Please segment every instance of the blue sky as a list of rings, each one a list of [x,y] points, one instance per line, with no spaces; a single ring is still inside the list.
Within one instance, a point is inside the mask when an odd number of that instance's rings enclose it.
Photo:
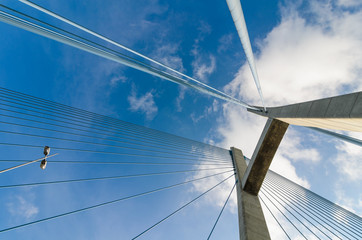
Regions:
[[[252,115],[239,107],[181,87],[177,85],[3,23],[0,23],[1,32],[0,37],[0,86],[6,88],[40,97],[203,142],[217,145],[227,149],[232,146],[242,149],[246,156],[250,157],[265,123],[265,119]],[[362,56],[361,3],[351,0],[327,1],[259,1],[241,1],[267,106],[275,106],[343,94],[362,90]],[[190,1],[69,1],[33,1],[51,10],[133,49],[228,93],[251,104],[261,104],[226,2]],[[361,215],[362,211],[361,178],[361,149],[301,127],[290,126],[272,165],[272,170]],[[160,193],[96,210],[5,233],[4,239],[20,239],[24,236],[52,239],[65,239],[74,234],[79,239],[118,239],[120,235],[127,239],[138,233],[155,221],[205,189],[211,181],[188,188],[171,190],[167,193]],[[10,190],[1,190],[1,210],[0,225],[6,227],[45,217],[60,212],[111,199],[117,196],[117,189],[122,189],[122,194],[132,192],[128,181],[115,181],[90,184]],[[175,216],[148,233],[144,239],[159,239],[177,233],[179,239],[198,239],[206,237],[233,182],[229,181],[224,191],[216,191],[194,206]],[[141,171],[133,168],[90,167],[54,166],[49,165],[44,174],[37,166],[29,166],[0,176],[2,184],[47,179],[56,179],[129,173]],[[225,239],[226,231],[232,239],[237,237],[236,224],[235,197],[233,197],[215,232],[214,239]],[[84,36],[89,36],[16,1],[4,0],[3,4]],[[32,159],[37,156],[37,150],[3,147],[1,151],[20,158]],[[95,156],[86,154],[72,154],[66,157],[87,159]],[[147,189],[142,178],[131,183],[141,187],[137,190]],[[156,179],[155,186],[167,180],[170,176]],[[361,139],[361,133],[344,133]],[[154,167],[141,170],[153,172],[161,169]],[[170,179],[179,180],[185,177],[179,176]],[[98,193],[94,195],[94,189],[103,189]],[[12,140],[7,134],[3,139]],[[277,239],[280,233],[272,235]]]

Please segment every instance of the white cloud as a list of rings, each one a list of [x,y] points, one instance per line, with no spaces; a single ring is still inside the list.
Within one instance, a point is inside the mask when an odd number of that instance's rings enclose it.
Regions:
[[[215,71],[216,67],[216,60],[214,56],[210,54],[208,57],[209,58],[208,60],[210,61],[204,60],[197,52],[195,55],[195,61],[192,62],[193,71],[196,78],[205,82],[207,82],[207,77],[209,76]]]
[[[199,27],[197,28],[199,32],[199,36],[197,40],[196,38],[196,43],[199,43],[199,41],[203,41],[205,37],[211,33],[212,32],[212,28],[207,22],[203,21],[201,21]]]
[[[24,197],[20,196],[15,196],[7,205],[9,213],[12,215],[16,217],[20,217],[24,218],[28,220],[32,218],[38,214],[39,210],[33,203],[32,200],[26,200]],[[33,200],[33,197],[29,198]]]
[[[220,106],[219,101],[215,99],[214,99],[212,107],[212,111],[215,112],[217,112],[219,110]]]
[[[156,105],[154,101],[154,97],[152,93],[152,91],[148,92],[144,95],[142,95],[138,97],[136,92],[134,89],[129,97],[128,95],[128,100],[130,104],[130,108],[129,109],[134,112],[140,112],[146,114],[146,119],[150,120],[154,118],[158,111],[158,107]]]
[[[211,106],[206,106],[201,114],[196,114],[194,111],[190,116],[191,118],[194,123],[196,123],[200,121],[202,119],[206,118],[211,114],[217,112],[219,109],[219,103],[215,98]],[[209,139],[206,139],[206,141],[209,141]]]
[[[192,119],[193,123],[197,123],[206,116],[202,114],[198,116],[197,117],[195,113],[191,113],[190,118],[191,116],[191,121]]]
[[[248,157],[251,157],[256,146],[256,144],[263,129],[264,125],[266,121],[265,119],[249,113],[245,110],[237,106],[229,104],[223,104],[223,119],[222,123],[218,126],[217,133],[223,140],[219,144],[224,147],[228,149],[232,146],[236,147],[242,150],[244,155]]]
[[[361,6],[362,4],[362,2],[359,0],[338,0],[337,3],[338,5],[346,7],[354,7]]]
[[[163,64],[182,73],[184,70],[183,62],[181,57],[177,55],[177,54],[179,50],[179,44],[173,44],[167,43],[169,44],[163,44],[160,46],[156,47],[156,49],[152,55],[154,56],[154,59],[156,59]]]
[[[218,47],[218,51],[217,49],[218,53],[220,53],[226,51],[231,45],[233,40],[233,36],[230,32],[230,34],[227,34],[223,36],[219,39],[219,43],[220,45]]]
[[[337,199],[336,203],[347,210],[360,216],[362,213],[362,204],[361,206],[362,198],[362,194],[360,193],[359,192],[358,199],[352,198],[345,193],[343,186],[344,183],[337,183],[334,189],[334,193],[335,193]],[[348,221],[345,219],[341,219],[346,221]]]
[[[211,54],[206,54],[201,51],[200,47],[200,43],[204,40],[206,36],[210,34],[212,30],[211,29],[210,25],[204,22],[202,22],[201,21],[199,29],[198,27],[199,33],[199,34],[198,38],[194,40],[194,44],[190,54],[194,57],[194,61],[192,63],[193,70],[193,74],[197,79],[202,81],[204,82],[208,82],[207,79],[216,69],[216,58]]]
[[[182,107],[181,102],[184,100],[186,89],[187,91],[186,87],[182,86],[180,86],[179,89],[179,94],[177,98],[176,99],[176,108],[177,112],[181,112],[182,111]]]
[[[342,175],[347,177],[349,181],[361,181],[362,179],[362,167],[361,163],[362,149],[361,147],[350,143],[343,142],[339,142],[336,147],[337,147],[338,153],[336,157],[334,162],[338,170]]]
[[[127,77],[120,75],[118,76],[113,76],[110,81],[110,85],[113,87],[115,87],[119,82],[124,83],[127,81]]]
[[[309,22],[293,8],[284,10],[280,24],[273,29],[259,44],[260,53],[256,58],[256,62],[266,103],[270,105],[285,104],[336,95],[343,91],[351,92],[362,88],[362,84],[360,80],[362,56],[362,33],[359,24],[362,20],[362,12],[349,13],[331,9],[330,5],[312,1],[309,13],[313,23]],[[225,87],[228,92],[243,98],[252,103],[260,103],[256,89],[248,65],[244,64],[240,69],[234,80]]]
[[[301,139],[299,135],[296,131],[289,129],[287,133],[284,137],[280,146],[279,151],[281,155],[288,158],[293,161],[302,161],[306,163],[318,163],[321,159],[320,153],[319,153],[317,149],[313,148],[305,148]]]

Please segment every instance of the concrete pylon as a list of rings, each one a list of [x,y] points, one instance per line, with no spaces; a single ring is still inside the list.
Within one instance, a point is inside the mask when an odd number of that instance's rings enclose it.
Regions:
[[[238,209],[239,227],[239,234],[240,240],[265,240],[270,239],[270,237],[258,196],[249,193],[243,190],[241,181],[246,171],[247,167],[242,151],[236,148],[231,147],[231,152],[234,166],[236,170],[236,174],[237,182],[236,186],[237,192]]]
[[[278,120],[269,118],[266,123],[253,154],[250,162],[246,170],[245,174],[243,174],[241,185],[243,190],[253,195],[257,195],[260,189],[268,170],[270,165],[287,129],[289,124]]]

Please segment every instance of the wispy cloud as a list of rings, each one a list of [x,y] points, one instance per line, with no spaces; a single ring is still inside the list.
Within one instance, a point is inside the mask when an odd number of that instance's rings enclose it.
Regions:
[[[127,81],[127,77],[126,77],[122,75],[116,75],[118,76],[113,76],[110,80],[110,85],[113,87],[117,86],[119,82],[120,83],[125,83]]]
[[[361,6],[362,4],[362,2],[358,0],[337,0],[337,4],[341,6],[348,7],[354,7]]]
[[[28,220],[32,218],[38,214],[39,210],[39,209],[32,201],[34,197],[30,197],[30,200],[25,198],[25,197],[18,195],[12,198],[10,203],[9,201],[7,204],[7,208],[9,212],[9,213],[15,217],[19,217],[24,218]]]
[[[198,26],[199,35],[197,39],[195,41],[196,44],[200,43],[199,42],[204,40],[204,38],[212,32],[212,27],[207,22],[203,21],[201,21],[199,27]]]
[[[336,196],[336,203],[347,210],[360,216],[362,213],[362,194],[360,193],[358,193],[358,198],[353,198],[346,194],[346,193],[343,186],[344,183],[337,183],[335,187],[334,188],[334,193]]]
[[[179,49],[179,44],[175,44],[167,43],[165,44],[163,43],[159,45],[161,46],[156,46],[154,53],[153,52],[154,59],[156,59],[163,64],[176,70],[182,72],[184,71],[184,68],[182,58],[178,55]]]
[[[194,75],[196,76],[196,78],[201,80],[207,82],[207,77],[209,76],[215,71],[216,67],[216,60],[214,56],[210,54],[208,57],[208,60],[202,58],[196,55],[195,56],[196,60],[192,63]]]
[[[130,96],[128,96],[128,100],[130,105],[130,110],[134,112],[140,112],[146,115],[147,120],[151,120],[154,118],[158,111],[158,107],[156,105],[154,101],[154,97],[152,91],[152,90],[143,95],[138,96],[137,92],[133,88],[133,90]]]
[[[231,46],[233,40],[233,36],[230,32],[230,34],[227,34],[223,36],[219,39],[218,53],[221,53],[225,51]]]
[[[216,58],[210,53],[204,53],[200,47],[200,43],[204,40],[206,36],[210,34],[212,30],[210,26],[206,23],[201,21],[199,29],[200,32],[198,38],[194,40],[194,44],[192,49],[191,51],[191,55],[195,58],[192,62],[193,72],[194,77],[195,77],[199,80],[206,82],[208,82],[207,79],[216,69]]]
[[[160,62],[161,63],[171,68],[180,72],[184,72],[185,71],[182,58],[178,55],[180,48],[179,44],[169,43],[160,43],[155,49],[155,50],[152,54],[153,58]],[[179,94],[175,101],[176,107],[176,111],[181,112],[182,110],[182,102],[185,96],[186,91],[187,89],[183,86],[179,86]],[[163,70],[170,72],[174,75],[174,73],[166,69]]]
[[[198,113],[193,112],[190,117],[194,123],[198,123],[201,119],[207,118],[210,114],[217,112],[219,109],[219,103],[215,98],[211,106],[206,106],[201,114],[196,114]]]
[[[176,99],[176,110],[177,112],[181,112],[183,108],[182,107],[182,102],[184,99],[186,91],[187,90],[186,87],[182,86],[180,86],[179,89],[179,94],[177,98]]]
[[[336,167],[341,174],[345,176],[351,181],[357,181],[361,182],[362,178],[362,167],[361,163],[362,149],[361,147],[348,143],[344,142],[339,142],[336,147],[337,147],[338,153],[336,157],[335,158],[335,163]]]

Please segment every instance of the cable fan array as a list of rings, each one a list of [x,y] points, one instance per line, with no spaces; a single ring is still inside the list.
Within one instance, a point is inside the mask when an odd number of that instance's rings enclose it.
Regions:
[[[1,185],[0,189],[17,189],[26,187],[59,186],[63,184],[144,178],[153,179],[158,176],[168,176],[181,175],[176,178],[178,182],[127,196],[122,197],[44,218],[2,229],[0,232],[4,232],[89,210],[135,198],[178,187],[211,178],[216,178],[219,182],[159,222],[135,237],[137,238],[208,193],[232,178],[234,173],[230,155],[228,150],[180,137],[97,114],[6,89],[0,87],[0,132],[2,136],[0,146],[3,151],[15,153],[20,147],[30,155],[35,154],[43,148],[43,144],[47,144],[60,155],[49,160],[47,171],[57,168],[59,164],[68,165],[76,164],[80,166],[89,165],[97,166],[112,165],[121,167],[126,172],[130,171],[136,172],[119,175],[36,181],[20,183]],[[9,154],[13,159],[0,159],[0,162],[8,164],[30,161],[32,159],[14,159],[15,154]],[[79,160],[69,159],[75,156],[81,156]],[[150,167],[156,166],[157,171],[150,171]],[[163,167],[166,171],[159,171]]]
[[[266,209],[264,212],[269,212],[280,227],[288,239],[362,239],[362,219],[358,216],[343,208],[310,191],[271,171],[269,171],[264,182],[259,195],[261,201]]]

